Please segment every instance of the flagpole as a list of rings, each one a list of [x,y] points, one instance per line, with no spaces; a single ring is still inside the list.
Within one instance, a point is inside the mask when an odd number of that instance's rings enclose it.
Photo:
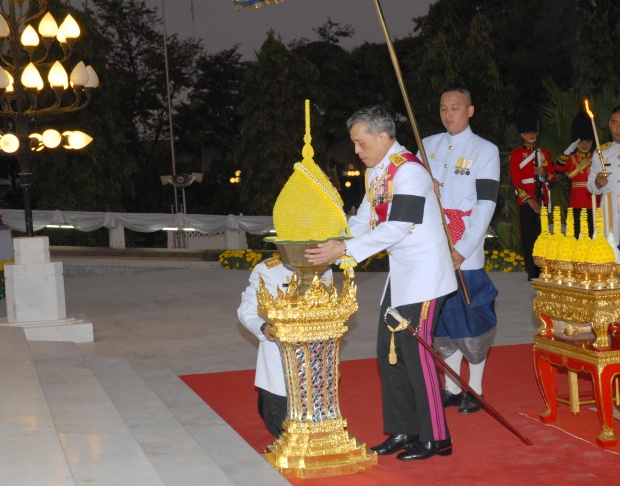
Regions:
[[[170,138],[170,144],[172,167],[172,176],[176,175],[176,164],[175,155],[174,138],[172,114],[172,102],[170,88],[169,63],[167,45],[166,15],[165,12],[165,0],[161,0],[163,36],[163,47],[165,67],[167,98],[167,105],[169,122]],[[174,203],[175,213],[179,212],[178,202],[177,187],[174,185]],[[183,206],[183,212],[186,212],[186,208]]]
[[[379,0],[374,0],[378,17],[382,27],[390,55],[410,121],[421,158],[424,166],[432,178],[432,173],[422,141],[414,114],[405,87],[398,59],[386,23]],[[451,253],[454,249],[454,245],[448,228],[440,199],[437,196],[437,200],[442,218],[442,222]],[[466,303],[470,305],[470,300],[460,268],[456,270]]]

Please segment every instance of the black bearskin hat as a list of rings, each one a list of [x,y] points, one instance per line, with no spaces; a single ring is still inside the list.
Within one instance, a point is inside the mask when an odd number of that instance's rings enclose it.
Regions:
[[[589,116],[584,112],[579,111],[575,116],[572,122],[571,131],[571,140],[574,141],[578,140],[594,141],[594,134],[591,120]]]
[[[515,122],[518,133],[528,133],[532,132],[539,133],[541,130],[541,121],[537,107],[532,103],[523,103],[518,108],[515,117]]]

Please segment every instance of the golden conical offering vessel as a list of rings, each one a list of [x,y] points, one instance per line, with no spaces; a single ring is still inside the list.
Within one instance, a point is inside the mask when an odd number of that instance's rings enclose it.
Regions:
[[[589,248],[586,258],[587,269],[588,273],[594,277],[594,281],[590,288],[598,289],[602,289],[606,288],[605,277],[611,274],[615,261],[615,255],[612,248],[604,234],[602,214],[602,209],[597,207],[596,214],[596,234]]]
[[[590,284],[592,283],[587,272],[586,258],[592,240],[591,239],[588,233],[587,211],[582,210],[580,216],[580,225],[581,231],[579,237],[575,246],[572,259],[577,281],[579,285],[585,288],[589,288]]]
[[[551,271],[552,275],[551,279],[556,282],[562,278],[563,272],[562,270],[558,268],[557,262],[558,260],[557,256],[560,249],[563,244],[565,236],[561,230],[561,214],[560,209],[557,205],[553,211],[553,232],[549,238],[549,241],[545,257],[548,267]]]
[[[551,278],[551,274],[549,273],[546,258],[546,254],[549,243],[550,234],[549,229],[548,216],[547,207],[543,205],[541,208],[540,218],[541,222],[541,232],[535,242],[533,249],[533,259],[535,263],[541,270],[539,277],[542,281],[547,281]]]
[[[571,286],[577,282],[573,274],[574,270],[572,260],[572,258],[577,241],[574,235],[574,217],[573,208],[567,208],[566,231],[565,237],[557,251],[557,256],[556,267],[557,271],[556,282],[562,284]]]
[[[284,263],[294,268],[300,275],[299,292],[303,293],[308,290],[315,275],[320,275],[325,268],[335,262],[318,265],[309,263],[304,256],[305,250],[329,239],[344,239],[348,229],[346,215],[343,209],[343,202],[338,192],[325,174],[314,161],[314,150],[311,144],[310,121],[310,101],[305,100],[305,125],[304,146],[302,150],[303,161],[295,164],[293,172],[278,196],[273,211],[274,226],[277,236],[265,240],[275,243]]]

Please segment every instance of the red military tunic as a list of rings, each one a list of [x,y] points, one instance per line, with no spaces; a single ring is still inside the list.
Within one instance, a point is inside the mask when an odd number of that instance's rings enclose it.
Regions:
[[[536,165],[536,157],[533,149],[524,146],[512,151],[510,155],[510,171],[512,183],[518,196],[518,205],[520,206],[532,198],[536,201],[536,185],[534,172]],[[552,159],[550,153],[547,149],[540,148],[540,165],[546,170],[542,180],[550,184],[555,182],[556,175],[552,163]],[[543,204],[547,205],[549,201],[549,196],[546,184],[542,183],[543,199]]]
[[[569,155],[562,155],[555,161],[554,168],[558,171],[565,172],[571,181],[571,190],[570,194],[569,207],[576,208],[583,208],[592,209],[592,202],[591,195],[586,186],[591,168],[592,158],[592,153],[583,153],[577,149],[576,152]]]

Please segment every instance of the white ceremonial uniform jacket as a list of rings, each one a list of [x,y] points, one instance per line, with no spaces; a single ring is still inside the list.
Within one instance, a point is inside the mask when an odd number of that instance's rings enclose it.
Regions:
[[[283,367],[278,344],[276,342],[268,341],[260,330],[261,325],[267,320],[257,314],[258,302],[256,292],[259,287],[259,276],[262,276],[265,287],[272,296],[276,296],[276,290],[279,285],[281,290],[285,290],[284,284],[289,282],[294,272],[281,263],[269,266],[263,261],[256,265],[249,278],[250,284],[241,295],[241,303],[237,311],[238,317],[242,325],[258,338],[259,344],[254,385],[258,387],[277,395],[286,396],[286,390]],[[323,274],[327,284],[331,280],[333,272],[329,269]]]
[[[399,167],[393,179],[393,195],[403,194],[425,198],[422,224],[416,224],[400,221],[389,221],[393,204],[389,204],[387,220],[377,225],[374,231],[370,229],[371,206],[368,198],[364,197],[356,215],[349,219],[351,234],[355,237],[346,242],[347,248],[358,263],[383,250],[388,250],[390,270],[388,278],[391,291],[391,303],[393,307],[427,301],[446,295],[456,290],[457,286],[446,236],[444,232],[438,205],[434,192],[433,182],[425,168],[416,162],[406,162]],[[367,185],[373,178],[386,172],[390,163],[389,156],[407,150],[396,141],[381,162],[374,167],[368,169]]]
[[[440,200],[444,210],[455,209],[465,212],[472,210],[471,215],[463,217],[465,229],[461,239],[453,246],[465,259],[460,268],[464,270],[476,270],[484,267],[484,242],[488,228],[495,210],[500,177],[500,160],[497,146],[473,133],[469,126],[465,131],[453,136],[446,132],[425,138],[423,142],[432,175],[440,184]],[[447,215],[445,220],[449,222]]]
[[[596,175],[602,171],[601,163],[599,155],[595,152],[592,157],[591,171],[588,177],[587,188],[592,194],[599,195],[610,192],[611,196],[613,228],[613,233],[616,243],[620,243],[620,211],[619,207],[620,191],[620,144],[613,142],[610,145],[604,143],[602,153],[603,159],[606,165],[605,169],[608,174],[608,181],[607,185],[599,189],[596,186],[595,181]],[[601,207],[603,207],[603,200],[601,199]]]

